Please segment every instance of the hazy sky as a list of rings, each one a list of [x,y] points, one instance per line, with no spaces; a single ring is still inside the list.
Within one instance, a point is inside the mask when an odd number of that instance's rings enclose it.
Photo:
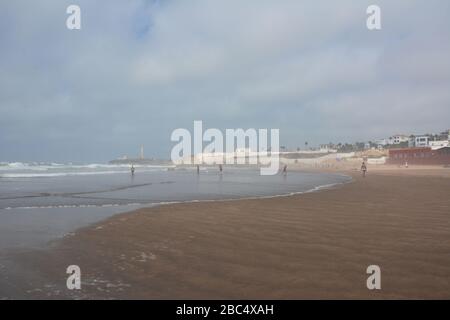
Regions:
[[[33,1],[1,0],[0,5],[0,161],[105,161],[124,154],[137,155],[140,144],[145,144],[147,156],[168,157],[173,144],[170,140],[171,131],[180,127],[192,129],[193,120],[202,120],[207,128],[280,128],[281,143],[290,147],[342,141],[350,142],[381,138],[397,133],[422,133],[439,131],[450,128],[450,4],[448,0],[331,1],[199,0],[136,1],[110,0]],[[369,4],[378,4],[382,10],[382,31],[369,31],[366,27],[366,9]],[[81,6],[82,30],[66,29],[66,8],[70,3]]]

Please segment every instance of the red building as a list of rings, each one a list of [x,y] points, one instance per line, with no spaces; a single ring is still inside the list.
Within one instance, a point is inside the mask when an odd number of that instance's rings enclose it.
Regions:
[[[413,148],[391,149],[389,151],[389,157],[387,163],[392,164],[404,165],[406,163],[409,165],[450,165],[450,147],[443,147],[439,149],[433,150],[429,147],[424,147],[420,148]]]

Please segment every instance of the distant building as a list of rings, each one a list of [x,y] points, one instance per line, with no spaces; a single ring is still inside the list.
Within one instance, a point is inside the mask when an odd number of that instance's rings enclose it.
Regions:
[[[393,139],[389,138],[385,138],[383,139],[377,140],[376,143],[378,146],[385,146],[393,144]]]
[[[409,136],[408,147],[413,148],[428,147],[431,139],[429,135],[422,135],[418,136],[414,135]]]
[[[450,129],[448,129],[448,130],[441,133],[440,136],[440,140],[445,140],[450,141]]]
[[[429,141],[429,146],[434,150],[435,150],[439,149],[443,147],[448,147],[450,143],[449,140],[438,140],[434,141]]]
[[[429,143],[429,136],[424,135],[422,136],[415,136],[414,139],[414,147],[418,148],[423,147],[428,147]]]
[[[399,134],[391,137],[378,140],[376,142],[377,145],[380,146],[397,145],[409,141],[409,136],[401,134]]]
[[[391,164],[395,164],[402,165],[406,163],[413,165],[450,165],[450,147],[444,147],[434,150],[430,147],[416,147],[414,148],[392,149],[389,150],[389,157],[387,163]]]
[[[409,140],[409,136],[400,134],[401,135],[395,135],[392,137],[391,138],[393,143],[391,144],[399,144],[404,142],[408,142]]]
[[[317,150],[321,153],[337,153],[337,149],[332,145],[328,144],[323,144],[325,145],[320,145],[319,150]],[[299,151],[301,150],[296,150]]]

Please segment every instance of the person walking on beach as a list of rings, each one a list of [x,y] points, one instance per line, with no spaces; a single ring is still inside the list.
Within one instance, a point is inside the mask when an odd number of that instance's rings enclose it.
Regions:
[[[282,171],[284,175],[287,175],[287,164],[285,164],[283,168],[283,171]]]
[[[364,161],[363,161],[361,166],[362,176],[365,177],[366,175],[367,167]]]
[[[131,175],[134,176],[135,170],[134,166],[132,163],[131,170]]]

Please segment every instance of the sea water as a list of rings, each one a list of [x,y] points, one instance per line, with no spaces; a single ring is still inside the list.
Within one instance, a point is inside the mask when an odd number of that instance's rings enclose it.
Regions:
[[[126,165],[90,164],[81,165],[49,163],[0,163],[0,249],[20,247],[37,247],[45,245],[48,241],[62,236],[84,226],[94,223],[118,213],[129,211],[139,208],[171,203],[195,201],[207,201],[280,196],[313,191],[325,187],[347,182],[350,178],[341,174],[299,172],[289,171],[287,175],[261,176],[257,168],[243,168],[225,167],[222,173],[215,167],[202,167],[198,175],[196,168],[181,168],[173,166],[136,166],[135,175],[130,175],[130,167]]]

